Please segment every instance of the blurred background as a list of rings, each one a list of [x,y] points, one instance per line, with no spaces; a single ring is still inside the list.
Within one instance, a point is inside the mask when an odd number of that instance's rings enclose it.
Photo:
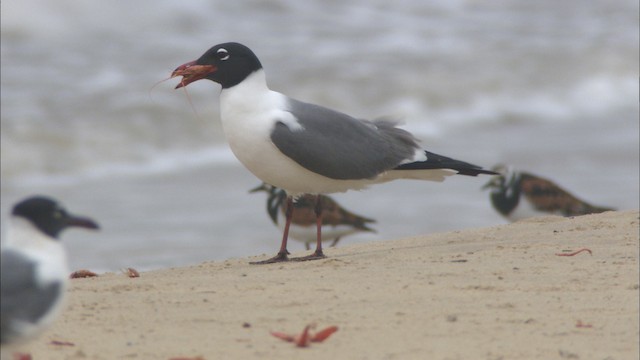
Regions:
[[[586,201],[625,210],[639,208],[638,2],[619,0],[595,1],[422,0],[314,1],[188,1],[150,0],[142,1],[8,0],[1,4],[1,187],[2,237],[6,234],[7,215],[15,201],[32,194],[46,194],[60,199],[70,211],[94,217],[103,227],[98,235],[73,229],[64,235],[72,267],[110,272],[126,266],[144,270],[277,252],[281,234],[266,215],[265,194],[247,193],[260,182],[233,157],[220,130],[217,83],[202,81],[188,86],[192,107],[184,91],[172,90],[179,80],[164,81],[176,66],[195,59],[214,44],[235,40],[251,47],[262,61],[271,88],[299,99],[331,107],[363,119],[386,115],[401,119],[428,150],[487,167],[503,162],[551,179]],[[458,176],[439,183],[404,181],[380,185],[365,191],[333,195],[335,199],[353,211],[378,220],[376,233],[345,238],[340,244],[374,241],[506,223],[490,206],[488,194],[480,189],[489,179]],[[290,251],[301,251],[304,245],[292,241]]]

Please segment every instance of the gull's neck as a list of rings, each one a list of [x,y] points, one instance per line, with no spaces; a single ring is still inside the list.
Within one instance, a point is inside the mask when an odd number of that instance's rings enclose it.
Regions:
[[[254,72],[238,84],[232,87],[222,89],[220,97],[221,106],[231,105],[236,106],[247,103],[252,104],[260,101],[261,98],[268,96],[271,92],[267,85],[265,73],[262,68]]]

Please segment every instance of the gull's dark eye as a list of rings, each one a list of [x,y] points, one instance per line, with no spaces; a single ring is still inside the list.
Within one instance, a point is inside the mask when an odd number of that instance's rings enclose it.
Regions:
[[[218,58],[218,59],[222,60],[226,60],[229,58],[229,54],[227,50],[223,48],[219,49],[218,49],[216,53]]]

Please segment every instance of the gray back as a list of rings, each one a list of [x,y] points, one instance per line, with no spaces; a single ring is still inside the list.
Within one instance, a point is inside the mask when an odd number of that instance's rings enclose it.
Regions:
[[[339,112],[319,106],[289,99],[289,110],[297,119],[304,129],[291,131],[283,122],[278,122],[271,133],[271,139],[281,152],[308,170],[333,179],[347,180],[372,178],[383,172],[394,168],[404,161],[413,157],[415,150],[418,146],[414,137],[406,131],[395,127],[396,123],[386,120],[359,120]]]

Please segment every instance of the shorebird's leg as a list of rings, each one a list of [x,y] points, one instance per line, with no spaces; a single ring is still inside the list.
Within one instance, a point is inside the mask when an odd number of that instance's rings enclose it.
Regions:
[[[291,260],[302,261],[313,260],[325,258],[325,255],[323,254],[322,247],[321,226],[322,228],[322,210],[321,195],[317,194],[316,197],[316,201],[314,211],[316,215],[317,238],[316,243],[316,249],[314,253],[308,256],[295,258]]]
[[[341,238],[340,236],[339,236],[335,238],[331,244],[330,247],[335,247]]]
[[[261,261],[254,262],[250,262],[250,264],[267,264],[281,262],[289,260],[287,255],[289,254],[287,247],[288,235],[294,209],[292,196],[287,196],[286,205],[285,216],[286,220],[280,249],[277,255],[269,259]]]

